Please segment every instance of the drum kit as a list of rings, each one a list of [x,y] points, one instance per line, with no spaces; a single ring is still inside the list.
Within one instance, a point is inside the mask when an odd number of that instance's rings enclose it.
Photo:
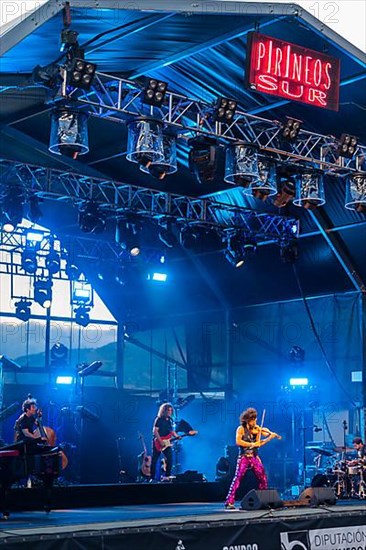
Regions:
[[[337,498],[342,499],[354,498],[361,499],[366,499],[366,458],[356,458],[350,457],[350,453],[355,453],[355,449],[351,447],[336,447],[331,450],[319,447],[307,447],[307,449],[312,451],[318,455],[313,459],[317,469],[317,474],[312,478],[311,487],[327,486],[332,488]],[[320,465],[323,457],[328,458],[325,467],[321,468]]]

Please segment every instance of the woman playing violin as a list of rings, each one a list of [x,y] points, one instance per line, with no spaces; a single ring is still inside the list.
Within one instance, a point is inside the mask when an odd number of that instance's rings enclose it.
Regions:
[[[257,425],[257,411],[253,408],[249,408],[240,415],[240,425],[236,431],[236,443],[239,447],[239,454],[235,474],[225,501],[225,509],[235,509],[235,496],[241,482],[250,467],[258,481],[258,489],[261,490],[268,488],[268,482],[263,465],[258,455],[258,449],[276,437],[280,439],[280,436],[266,428],[261,427]],[[265,439],[261,439],[263,435]]]

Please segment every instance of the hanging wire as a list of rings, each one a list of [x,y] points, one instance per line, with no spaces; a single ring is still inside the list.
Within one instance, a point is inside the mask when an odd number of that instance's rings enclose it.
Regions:
[[[292,263],[293,270],[298,287],[310,322],[312,330],[320,348],[323,358],[327,367],[329,371],[333,376],[340,388],[346,396],[350,403],[355,407],[357,407],[357,405],[349,393],[343,385],[339,379],[335,371],[329,361],[325,350],[318,332],[317,332],[314,320],[304,293],[302,287],[296,267],[295,263]]]

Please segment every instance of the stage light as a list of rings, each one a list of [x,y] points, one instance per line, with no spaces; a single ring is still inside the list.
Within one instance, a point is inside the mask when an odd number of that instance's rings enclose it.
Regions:
[[[255,253],[257,246],[256,242],[251,237],[246,237],[239,232],[229,237],[226,250],[224,252],[224,256],[227,261],[233,266],[239,268],[243,266],[247,258]]]
[[[148,169],[152,163],[159,163],[164,161],[164,153],[163,140],[162,123],[153,119],[143,118],[137,118],[128,124],[128,129],[127,152],[126,158],[130,161],[138,164]]]
[[[74,380],[73,376],[62,375],[58,375],[57,377],[56,375],[56,381],[55,379],[56,384],[61,385],[69,385],[73,384]]]
[[[195,176],[199,184],[203,184],[212,182],[216,176],[218,160],[217,157],[217,142],[215,138],[203,136],[198,136],[189,140],[188,144],[190,148],[189,157],[189,166],[191,171]]]
[[[354,210],[361,213],[366,213],[366,172],[359,172],[348,176],[346,183],[346,192],[345,207],[348,209]]]
[[[337,151],[340,157],[352,159],[356,151],[358,142],[358,138],[349,134],[344,133],[341,136],[339,144]]]
[[[24,189],[20,185],[14,184],[16,185],[7,186],[4,193],[3,198],[2,204],[3,218],[3,230],[7,232],[12,232],[17,225],[21,224],[23,217],[24,212],[23,206],[25,198],[24,197]]]
[[[80,271],[78,267],[67,257],[66,260],[65,272],[70,281],[74,281],[78,279],[80,275]]]
[[[50,275],[53,275],[57,273],[60,269],[61,262],[60,255],[54,250],[52,250],[46,255],[45,260],[46,267],[48,270]]]
[[[28,200],[28,216],[27,216],[32,223],[38,223],[42,217],[44,215],[43,214],[39,206],[39,198],[35,195],[31,195]]]
[[[92,201],[88,201],[80,208],[79,213],[79,226],[81,230],[86,233],[100,233],[104,231],[106,224],[106,218],[105,214],[101,211],[99,207],[96,203]]]
[[[75,322],[81,326],[86,327],[90,322],[90,317],[89,312],[90,314],[91,307],[90,307],[83,305],[81,305],[74,309],[75,317]]]
[[[280,257],[283,263],[293,263],[297,260],[299,255],[298,248],[297,240],[291,240],[280,244]]]
[[[31,79],[34,83],[38,84],[42,84],[47,87],[51,89],[56,88],[60,80],[60,69],[58,65],[52,62],[51,64],[44,66],[38,65],[33,69]]]
[[[302,121],[295,119],[291,117],[285,117],[287,118],[286,122],[283,127],[281,135],[283,139],[289,142],[294,142],[297,140],[301,127],[303,123]]]
[[[296,195],[292,203],[297,206],[301,206],[307,209],[312,210],[325,203],[324,185],[323,180],[323,175],[320,171],[311,168],[307,169],[303,169],[296,179]]]
[[[182,228],[180,232],[180,242],[183,247],[184,248],[189,250],[194,249],[197,245],[199,241],[201,233],[198,227],[189,226],[187,225]]]
[[[222,122],[231,123],[234,117],[237,106],[237,102],[232,99],[222,97],[217,99],[215,107],[214,118],[215,121]]]
[[[351,382],[362,382],[363,380],[363,375],[362,371],[352,371],[351,374]]]
[[[257,149],[253,146],[241,143],[237,143],[226,148],[225,173],[224,181],[244,188],[249,187],[254,182],[260,180]]]
[[[305,350],[299,346],[298,345],[294,345],[289,352],[290,359],[296,362],[303,362],[305,358]]]
[[[68,353],[68,348],[63,344],[59,342],[57,342],[51,347],[50,352],[50,358],[53,365],[58,365],[56,366],[64,365],[67,363]]]
[[[308,378],[290,378],[289,383],[290,386],[307,386],[309,382],[308,383]]]
[[[299,236],[300,228],[300,224],[299,220],[295,222],[290,226],[290,231],[292,235],[297,237]]]
[[[35,250],[31,250],[25,249],[21,254],[21,266],[22,268],[26,273],[33,274],[37,271],[38,267],[37,255]]]
[[[120,244],[121,248],[127,251],[130,256],[136,257],[140,254],[141,250],[140,237],[140,233],[142,228],[139,220],[125,218],[117,220],[115,234],[115,239],[116,243]]]
[[[146,80],[142,101],[143,103],[158,107],[162,107],[161,106],[164,100],[168,85],[166,84],[168,83],[152,78]]]
[[[67,72],[68,72],[68,76],[67,81],[69,85],[76,88],[80,88],[85,90],[89,90],[92,84],[95,74],[97,66],[93,63],[84,59],[78,58],[74,58],[70,67]]]
[[[296,189],[296,184],[294,176],[290,175],[284,175],[279,178],[280,180],[278,186],[278,191],[274,198],[273,203],[275,207],[281,208],[285,206],[295,197]]]
[[[160,240],[163,244],[169,248],[172,248],[177,245],[177,239],[172,230],[172,221],[170,220],[166,220],[159,223],[159,229],[158,236]]]
[[[63,28],[61,32],[61,39],[60,52],[63,52],[71,47],[77,47],[78,45],[78,32],[67,28]]]
[[[15,313],[16,317],[25,322],[29,320],[31,315],[31,308],[32,302],[28,300],[25,298],[21,298],[19,302],[15,302]]]
[[[164,157],[161,161],[153,162],[147,166],[140,164],[140,170],[146,173],[148,173],[153,177],[159,180],[163,180],[167,176],[176,172],[177,168],[176,141],[175,137],[164,134],[163,137],[163,147]]]
[[[90,283],[83,281],[74,281],[72,287],[72,301],[77,304],[82,303],[86,303],[91,302],[92,294],[92,289]]]
[[[39,279],[34,282],[34,301],[40,305],[45,308],[49,308],[51,306],[52,298],[52,286],[53,284],[51,279],[41,280],[43,279]]]
[[[251,192],[254,197],[260,200],[265,201],[268,197],[277,193],[276,176],[276,167],[275,162],[269,159],[261,158],[257,160],[258,162],[259,179],[252,182],[249,188],[244,187],[243,190],[246,195]]]
[[[67,107],[61,107],[53,110],[51,114],[51,127],[50,134],[49,151],[55,154],[63,155],[75,159],[80,155],[86,154],[89,151],[87,122],[88,114],[80,110]]]
[[[166,282],[168,277],[167,273],[158,272],[154,272],[148,275],[148,277],[149,281],[151,278],[151,280],[161,282]]]

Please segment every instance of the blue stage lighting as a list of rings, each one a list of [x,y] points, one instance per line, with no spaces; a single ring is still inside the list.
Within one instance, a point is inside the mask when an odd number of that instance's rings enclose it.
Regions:
[[[56,377],[56,384],[63,385],[71,385],[73,382],[73,378],[74,377],[70,376],[61,375]]]
[[[309,382],[308,379],[309,378],[290,378],[289,383],[292,386],[307,386]]]
[[[89,283],[81,281],[74,281],[73,284],[73,288],[72,297],[73,303],[89,303],[91,300],[92,291],[91,286]]]
[[[148,279],[150,280],[161,282],[166,282],[167,280],[168,275],[166,273],[156,272],[155,272],[148,275]]]

